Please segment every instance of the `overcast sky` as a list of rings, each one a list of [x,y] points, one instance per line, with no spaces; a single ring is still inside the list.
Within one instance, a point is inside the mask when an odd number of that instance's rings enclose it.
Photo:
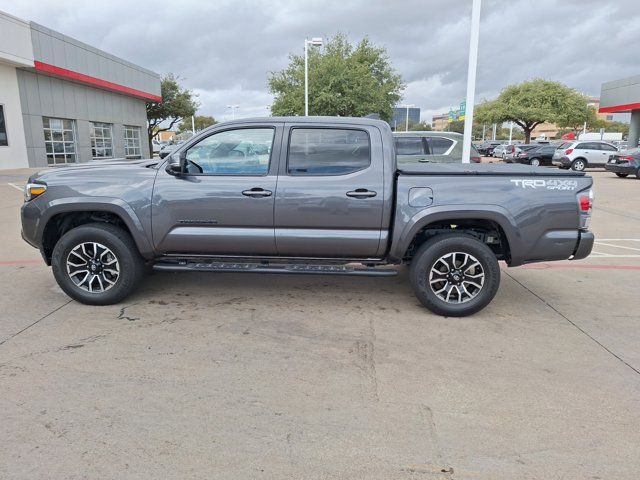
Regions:
[[[305,36],[331,36],[341,31],[356,42],[366,35],[377,45],[386,47],[394,66],[407,84],[404,102],[422,107],[422,118],[427,120],[458,105],[465,95],[471,6],[471,0],[364,0],[216,1],[188,0],[179,2],[116,0],[103,1],[71,0],[0,0],[0,9],[27,20],[32,20],[159,73],[172,72],[182,77],[185,85],[199,94],[200,114],[214,115],[219,121],[229,118],[228,104],[239,104],[238,116],[268,115],[271,99],[267,85],[268,73],[286,67],[289,53],[302,53]],[[484,0],[482,6],[476,99],[493,98],[505,85],[537,77],[560,81],[586,94],[598,96],[602,82],[640,73],[640,0]]]

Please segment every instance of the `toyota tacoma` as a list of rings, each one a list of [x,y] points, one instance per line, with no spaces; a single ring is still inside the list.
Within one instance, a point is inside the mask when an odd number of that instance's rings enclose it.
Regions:
[[[234,120],[210,127],[178,147],[166,159],[99,161],[46,170],[29,178],[21,211],[23,239],[40,250],[61,289],[80,303],[102,305],[120,302],[138,286],[147,270],[391,276],[398,272],[394,265],[408,264],[412,286],[419,301],[431,311],[444,316],[465,316],[483,309],[495,296],[500,280],[499,260],[511,267],[533,262],[586,258],[595,240],[588,228],[593,202],[592,179],[580,172],[560,171],[519,165],[455,164],[397,161],[393,135],[387,123],[374,119],[318,117],[274,118]]]

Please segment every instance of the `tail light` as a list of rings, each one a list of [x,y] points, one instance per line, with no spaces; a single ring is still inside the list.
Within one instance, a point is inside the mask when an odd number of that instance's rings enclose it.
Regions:
[[[594,197],[594,193],[592,189],[587,190],[589,191],[580,192],[577,197],[580,216],[580,229],[588,229],[592,212]]]
[[[634,157],[630,156],[617,156],[616,159],[620,161],[625,161],[630,162],[634,160]]]
[[[471,156],[470,158],[471,162],[476,163],[480,163],[481,161],[481,157],[477,156]]]
[[[570,149],[565,150],[564,155],[568,155],[567,156],[571,154],[572,153],[574,149],[572,148],[568,148]]]
[[[526,157],[529,155],[524,151],[520,151],[522,152],[518,152],[517,156],[523,158],[521,157]]]

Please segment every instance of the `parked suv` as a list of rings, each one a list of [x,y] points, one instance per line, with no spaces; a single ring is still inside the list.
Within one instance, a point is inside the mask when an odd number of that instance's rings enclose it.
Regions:
[[[462,147],[463,135],[455,132],[440,132],[427,131],[423,132],[394,132],[397,158],[399,163],[410,161],[415,161],[437,163],[462,163]],[[472,143],[470,157],[471,162],[476,163],[480,163],[481,159],[480,155]]]
[[[552,159],[552,164],[564,169],[570,168],[576,171],[582,171],[588,167],[604,167],[608,161],[610,156],[619,151],[614,145],[606,142],[598,141],[572,141],[561,144],[556,150]]]

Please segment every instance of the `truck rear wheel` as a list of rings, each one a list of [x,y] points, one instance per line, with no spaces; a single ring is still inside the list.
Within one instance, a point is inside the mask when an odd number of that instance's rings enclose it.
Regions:
[[[81,303],[92,305],[106,305],[118,303],[135,290],[143,277],[145,264],[128,232],[114,225],[103,223],[92,223],[79,226],[65,233],[54,247],[51,263],[54,276],[58,284],[67,295]]]
[[[437,315],[460,317],[470,315],[479,311],[489,304],[497,292],[500,281],[500,269],[495,255],[488,246],[474,238],[463,234],[447,234],[434,237],[423,244],[416,253],[411,264],[410,278],[416,296],[425,307]]]

